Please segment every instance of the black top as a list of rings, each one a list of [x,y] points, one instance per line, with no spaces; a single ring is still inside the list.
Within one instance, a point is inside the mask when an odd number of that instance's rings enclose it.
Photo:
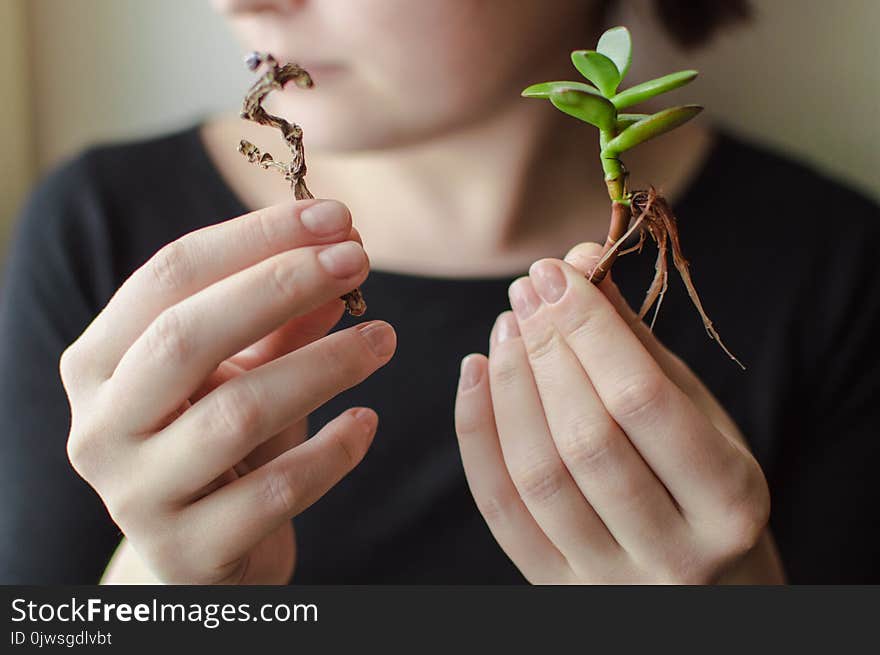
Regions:
[[[880,360],[873,336],[880,325],[880,279],[876,267],[880,233],[880,208],[861,195],[828,180],[811,169],[722,131],[700,174],[677,205],[684,252],[707,311],[728,346],[749,368],[744,372],[709,339],[674,271],[655,328],[656,335],[691,366],[727,409],[747,437],[768,478],[772,496],[771,526],[792,583],[880,583],[880,487],[875,465],[880,459]],[[162,137],[91,148],[52,170],[33,191],[21,214],[7,264],[0,304],[0,583],[96,583],[121,535],[95,493],[72,471],[65,452],[70,410],[57,373],[60,352],[79,335],[128,275],[164,244],[192,230],[245,213],[246,208],[219,176],[193,126]],[[486,352],[489,329],[498,313],[508,308],[507,287],[514,278],[448,279],[373,270],[363,287],[369,306],[366,318],[384,318],[398,330],[398,351],[390,363],[356,388],[341,394],[312,415],[311,432],[352,405],[371,406],[380,415],[379,433],[361,465],[296,520],[299,551],[294,583],[504,583],[525,581],[492,538],[467,489],[454,432],[453,407],[460,358],[472,351]],[[642,254],[628,254],[615,265],[615,278],[630,303],[637,307],[653,274],[654,248],[649,245]],[[338,329],[355,321],[345,315]]]

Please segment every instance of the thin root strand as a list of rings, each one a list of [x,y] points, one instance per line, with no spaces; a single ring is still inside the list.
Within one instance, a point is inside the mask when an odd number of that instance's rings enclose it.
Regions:
[[[667,287],[668,274],[667,251],[671,245],[673,261],[709,336],[716,341],[726,354],[744,370],[747,369],[738,358],[726,347],[704,309],[689,272],[689,263],[683,254],[680,243],[677,221],[665,198],[657,194],[653,186],[646,191],[635,191],[632,196],[632,206],[640,211],[637,224],[640,230],[640,241],[638,245],[640,250],[646,230],[657,245],[658,253],[655,265],[655,274],[638,314],[639,321],[643,319],[652,305],[658,301],[650,327],[652,331]]]

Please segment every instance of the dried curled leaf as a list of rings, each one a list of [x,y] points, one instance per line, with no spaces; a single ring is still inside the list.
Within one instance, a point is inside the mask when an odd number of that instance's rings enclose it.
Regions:
[[[280,131],[293,156],[290,162],[277,161],[268,153],[261,153],[258,147],[245,140],[240,141],[238,149],[250,162],[255,163],[266,169],[271,167],[279,170],[290,183],[296,199],[310,199],[314,197],[307,187],[304,179],[307,171],[304,149],[302,140],[303,134],[301,127],[282,118],[268,113],[262,106],[262,101],[272,91],[281,89],[292,80],[299,88],[312,88],[313,82],[308,72],[296,64],[291,63],[281,66],[271,54],[254,52],[247,56],[245,62],[249,69],[255,71],[264,63],[268,69],[252,86],[245,97],[240,116],[259,124],[274,127]],[[366,304],[360,291],[356,288],[340,298],[346,303],[346,310],[353,316],[361,316],[366,310]]]

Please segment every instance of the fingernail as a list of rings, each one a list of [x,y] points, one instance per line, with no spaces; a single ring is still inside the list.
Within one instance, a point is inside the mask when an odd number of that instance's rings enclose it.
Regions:
[[[509,289],[509,295],[512,308],[518,318],[523,319],[527,318],[533,314],[541,305],[541,301],[535,292],[531,281],[529,277],[524,277],[518,279],[512,283]]]
[[[360,271],[366,263],[366,257],[363,248],[357,243],[353,241],[347,241],[330,246],[319,252],[318,257],[319,262],[328,273],[338,278],[347,278]]]
[[[395,345],[395,337],[394,330],[386,323],[379,321],[360,324],[358,329],[367,342],[373,352],[379,357],[383,358],[388,356],[393,352]]]
[[[361,424],[368,428],[372,428],[375,421],[375,412],[367,408],[361,407],[353,410],[352,415]]]
[[[547,303],[551,304],[557,302],[563,295],[566,289],[567,283],[565,275],[558,265],[550,261],[543,260],[532,265],[530,272],[530,277],[539,296]]]
[[[460,391],[466,391],[476,386],[479,382],[482,375],[482,369],[475,355],[469,355],[462,360],[460,375]]]
[[[516,319],[510,312],[505,312],[499,316],[497,323],[497,337],[498,343],[502,343],[507,340],[520,336],[520,333]]]
[[[593,270],[600,259],[600,256],[589,256],[579,253],[568,253],[564,259],[565,263],[566,262],[585,275],[588,275]]]
[[[343,230],[348,224],[348,209],[341,203],[334,200],[321,200],[311,205],[300,213],[300,220],[307,230],[317,236],[328,236]]]

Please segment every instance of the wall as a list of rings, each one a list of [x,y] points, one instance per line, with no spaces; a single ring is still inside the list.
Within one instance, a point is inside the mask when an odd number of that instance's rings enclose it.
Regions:
[[[206,0],[29,0],[36,117],[41,129],[35,136],[41,169],[92,141],[155,133],[179,126],[205,111],[236,105],[252,81],[236,45],[222,20],[211,9]]]
[[[698,68],[701,76],[686,88],[688,102],[697,97],[708,113],[741,133],[759,139],[812,163],[834,177],[851,183],[880,200],[880,48],[877,37],[880,24],[880,0],[751,0],[756,13],[751,25],[723,35],[708,49],[685,56],[664,45],[652,18],[648,0],[624,0],[627,9],[621,18],[633,31],[634,44],[650,42],[660,54],[645,69],[646,77],[684,68]]]
[[[36,155],[31,138],[30,93],[28,78],[25,4],[23,0],[0,0],[0,87],[4,92],[4,98],[0,105],[0,125],[2,129],[0,144],[0,232],[0,252],[4,251],[9,220],[31,183],[35,170]]]

